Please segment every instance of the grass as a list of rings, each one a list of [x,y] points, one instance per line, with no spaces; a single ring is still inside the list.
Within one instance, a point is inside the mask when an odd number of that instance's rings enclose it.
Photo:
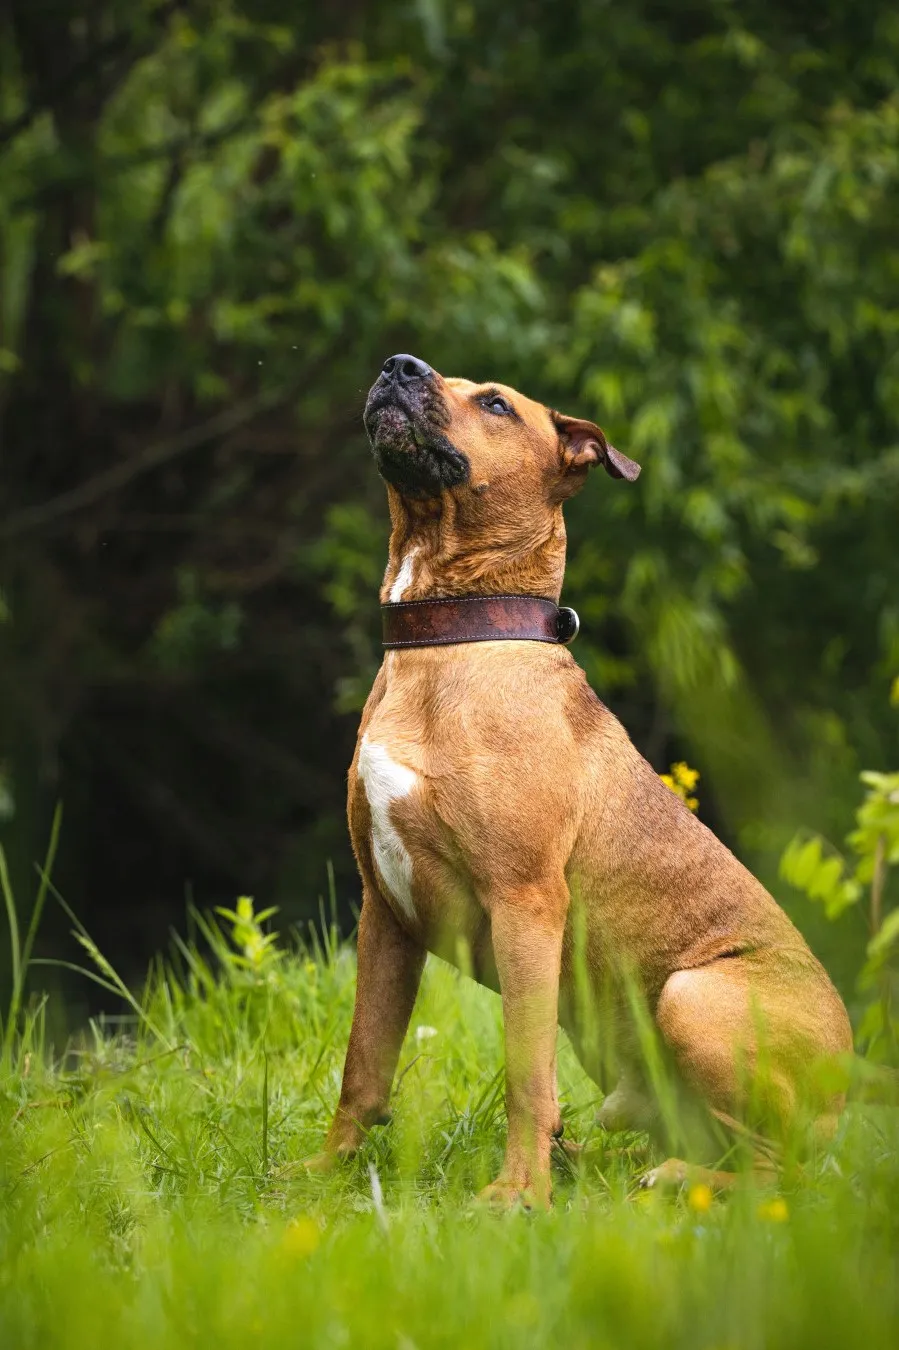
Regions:
[[[899,1111],[850,1108],[834,1148],[812,1174],[775,1195],[752,1190],[713,1202],[701,1189],[671,1200],[637,1189],[647,1143],[637,1135],[599,1139],[591,1122],[600,1095],[561,1041],[560,1080],[568,1133],[589,1143],[581,1168],[559,1167],[552,1215],[481,1213],[471,1198],[499,1169],[504,1135],[500,1001],[437,961],[429,963],[400,1066],[392,1126],[372,1131],[362,1155],[330,1177],[308,1176],[298,1163],[319,1148],[337,1097],[354,991],[354,953],[333,936],[289,951],[251,943],[241,929],[241,955],[207,922],[124,1008],[122,1024],[98,1023],[57,1056],[44,1041],[44,1010],[32,1004],[8,1045],[0,1095],[0,1344],[7,1350],[95,1347],[241,1347],[257,1343],[322,1347],[541,1346],[768,1348],[893,1347],[899,1342]],[[95,976],[114,988],[118,980],[82,932]]]

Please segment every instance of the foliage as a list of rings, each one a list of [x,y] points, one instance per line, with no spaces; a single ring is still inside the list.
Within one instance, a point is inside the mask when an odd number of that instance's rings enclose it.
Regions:
[[[846,786],[864,763],[885,772],[897,746],[881,693],[899,664],[899,557],[893,543],[897,496],[899,111],[899,26],[893,6],[726,4],[597,6],[539,1],[520,14],[482,1],[338,6],[107,0],[90,7],[59,0],[5,14],[0,45],[0,426],[0,759],[12,877],[26,878],[58,796],[69,804],[60,875],[79,912],[101,920],[119,956],[157,946],[189,883],[205,905],[248,889],[297,918],[321,887],[325,857],[333,856],[345,922],[356,884],[345,836],[342,795],[356,717],[379,657],[375,591],[386,553],[387,513],[359,426],[364,391],[391,350],[420,351],[442,371],[505,380],[566,411],[597,418],[646,468],[633,489],[592,482],[570,508],[567,596],[585,620],[576,655],[657,769],[683,757],[704,764],[703,814],[767,875],[800,820],[833,835],[849,809]],[[856,960],[842,943],[827,954],[845,981]]]
[[[262,926],[265,921],[277,912],[277,907],[270,907],[256,914],[252,897],[242,896],[237,899],[235,910],[219,907],[215,911],[230,922],[231,928],[231,941],[238,950],[224,949],[223,958],[225,966],[249,971],[259,976],[271,969],[281,955],[276,946],[278,934],[274,932],[265,933]]]
[[[857,859],[852,864],[819,836],[796,835],[782,855],[780,867],[782,877],[822,907],[831,921],[868,900],[868,937],[865,960],[858,982],[866,1001],[857,1034],[859,1046],[874,1058],[899,1060],[899,1015],[896,996],[899,991],[899,905],[890,903],[893,869],[899,868],[899,773],[863,772],[860,777],[867,790],[856,812],[856,827],[845,840]]]

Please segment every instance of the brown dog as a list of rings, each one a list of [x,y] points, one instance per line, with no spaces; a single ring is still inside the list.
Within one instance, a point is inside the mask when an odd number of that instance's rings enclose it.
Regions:
[[[560,1020],[594,1077],[606,1066],[590,1021],[607,1047],[613,1031],[621,1078],[599,1114],[606,1127],[651,1126],[658,1117],[635,1029],[633,987],[638,991],[687,1103],[704,1103],[712,1116],[742,1130],[783,1136],[807,1110],[816,1133],[826,1137],[843,1105],[841,1094],[815,1093],[807,1071],[815,1059],[852,1049],[844,1004],[798,932],[766,890],[660,780],[592,690],[566,647],[545,642],[496,640],[388,650],[366,705],[349,778],[349,823],[363,884],[356,1003],[339,1104],[320,1162],[354,1151],[371,1125],[385,1118],[394,1071],[413,1007],[427,949],[455,961],[464,950],[474,977],[502,994],[506,1045],[507,1150],[501,1174],[485,1194],[499,1203],[549,1204],[551,1143],[562,1132],[554,1066]],[[629,480],[640,471],[589,422],[559,415],[504,386],[444,378],[415,357],[391,357],[369,395],[364,421],[387,489],[392,526],[382,603],[454,596],[523,595],[559,599],[565,561],[564,501],[582,487],[592,465]],[[649,1180],[682,1179],[684,1164],[670,1159]]]

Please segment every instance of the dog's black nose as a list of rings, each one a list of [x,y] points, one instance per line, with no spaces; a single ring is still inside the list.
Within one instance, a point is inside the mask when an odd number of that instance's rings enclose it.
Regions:
[[[432,377],[433,371],[425,362],[414,356],[406,353],[401,353],[392,356],[385,361],[382,370],[383,375],[400,384],[406,384],[418,380],[422,380]]]

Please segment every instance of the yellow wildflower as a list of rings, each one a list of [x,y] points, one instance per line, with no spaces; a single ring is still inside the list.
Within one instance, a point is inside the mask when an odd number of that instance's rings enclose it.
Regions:
[[[685,762],[677,762],[672,767],[672,774],[685,790],[690,791],[695,787],[699,780],[700,775],[698,771],[692,768]]]
[[[777,1196],[760,1204],[757,1212],[759,1217],[773,1223],[781,1223],[786,1222],[789,1216],[789,1212],[787,1204],[783,1197]]]
[[[692,812],[698,808],[698,798],[692,794],[700,778],[699,772],[682,760],[671,765],[669,773],[660,775],[661,781],[683,801]]]
[[[687,1195],[687,1203],[692,1210],[697,1213],[706,1213],[711,1207],[714,1199],[712,1189],[705,1183],[695,1183],[690,1188]]]
[[[314,1219],[307,1215],[302,1215],[290,1221],[285,1230],[282,1240],[282,1250],[288,1256],[299,1259],[304,1258],[312,1254],[320,1244],[321,1236],[319,1228]]]

